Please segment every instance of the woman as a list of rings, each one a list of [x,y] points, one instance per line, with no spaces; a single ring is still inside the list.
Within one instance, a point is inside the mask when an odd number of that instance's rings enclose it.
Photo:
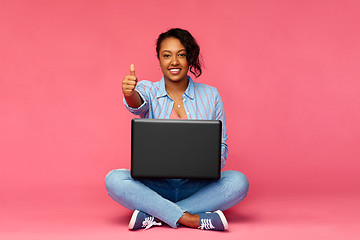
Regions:
[[[174,228],[179,224],[189,227],[210,230],[225,230],[229,227],[222,211],[227,209],[237,204],[248,194],[248,181],[245,175],[237,171],[222,171],[220,180],[216,181],[181,179],[135,180],[131,178],[129,170],[125,169],[118,169],[109,172],[105,179],[106,187],[109,195],[116,201],[125,207],[134,211],[128,227],[133,230],[141,228],[147,229],[154,225],[161,225],[157,220],[164,222]],[[142,118],[183,119],[213,119],[222,121],[222,147],[221,160],[223,169],[228,153],[225,118],[223,104],[217,89],[207,85],[194,82],[188,74],[188,70],[197,77],[202,73],[199,57],[200,48],[190,33],[184,29],[175,28],[161,34],[158,39],[156,49],[163,77],[159,82],[140,81],[136,78],[134,65],[130,65],[130,75],[124,77],[122,88],[124,96],[124,102],[128,110]]]

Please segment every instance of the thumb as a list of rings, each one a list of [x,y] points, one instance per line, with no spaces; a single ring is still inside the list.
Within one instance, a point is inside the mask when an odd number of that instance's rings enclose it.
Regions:
[[[130,67],[130,74],[131,76],[135,76],[135,69],[134,64],[131,64]]]

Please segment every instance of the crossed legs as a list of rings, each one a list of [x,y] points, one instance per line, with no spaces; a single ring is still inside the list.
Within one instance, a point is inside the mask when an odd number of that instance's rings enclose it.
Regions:
[[[162,180],[134,180],[130,175],[130,171],[126,169],[117,169],[109,172],[105,179],[105,184],[109,195],[116,201],[125,207],[131,210],[137,209],[159,219],[174,228],[176,228],[178,222],[179,223],[189,227],[198,227],[198,216],[196,213],[219,210],[223,211],[232,207],[241,201],[247,195],[249,183],[245,175],[237,171],[225,171],[221,173],[221,177],[219,181],[175,180],[164,179]]]

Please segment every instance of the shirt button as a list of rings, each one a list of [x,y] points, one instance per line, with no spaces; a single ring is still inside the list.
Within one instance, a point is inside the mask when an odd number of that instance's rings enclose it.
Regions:
[[[189,112],[186,113],[189,114]]]

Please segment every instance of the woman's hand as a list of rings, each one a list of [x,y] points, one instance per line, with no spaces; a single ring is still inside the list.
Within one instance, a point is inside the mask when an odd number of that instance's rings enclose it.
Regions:
[[[133,95],[134,94],[136,85],[138,81],[135,75],[135,68],[133,64],[131,64],[130,67],[130,75],[125,76],[123,81],[122,84],[122,91],[125,97],[129,97]]]
[[[135,89],[135,88],[137,84],[138,80],[135,75],[135,68],[133,64],[131,64],[130,67],[130,75],[125,76],[123,81],[122,84],[122,91],[124,95],[125,99],[129,106],[133,108],[137,108],[141,106],[143,102],[143,100]]]

